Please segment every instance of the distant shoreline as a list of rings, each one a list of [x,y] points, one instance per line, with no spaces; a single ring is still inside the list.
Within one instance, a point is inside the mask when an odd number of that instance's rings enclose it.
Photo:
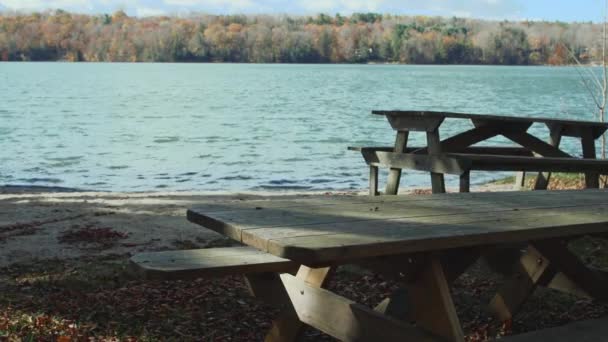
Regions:
[[[422,64],[394,62],[375,62],[355,63],[337,62],[333,63],[329,62],[299,63],[275,62],[266,63],[250,62],[227,62],[223,61],[211,62],[189,61],[173,61],[169,62],[159,61],[139,61],[135,62],[123,61],[79,61],[57,60],[38,60],[34,61],[22,60],[14,60],[6,61],[0,60],[0,64],[3,63],[35,64],[44,63],[84,64],[131,64],[135,65],[140,64],[182,64],[186,65],[190,64],[213,65],[225,64],[228,65],[348,65],[373,66],[377,65],[400,66],[452,66],[507,67],[549,67],[553,68],[568,67],[577,67],[579,64],[563,64],[559,65],[543,64],[492,64],[470,63],[472,64],[456,63],[449,64],[441,63],[428,64],[422,63]],[[583,64],[582,67],[601,67],[600,64],[593,63],[591,64]]]

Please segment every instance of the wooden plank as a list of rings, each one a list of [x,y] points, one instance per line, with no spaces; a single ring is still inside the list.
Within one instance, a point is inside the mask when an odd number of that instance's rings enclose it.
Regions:
[[[447,152],[474,154],[506,155],[523,156],[533,156],[533,153],[527,149],[522,147],[504,146],[471,146],[464,148],[454,148],[444,143],[452,138],[448,138],[442,141],[442,151]],[[388,152],[394,152],[394,147],[379,146],[377,147],[348,147],[348,150],[361,152],[366,151],[377,152],[375,151]],[[409,153],[424,154],[422,150],[426,151],[427,147],[409,147],[404,150],[404,153]],[[478,130],[476,128],[472,130]]]
[[[278,317],[274,320],[271,328],[265,338],[265,342],[288,342],[297,340],[304,325],[302,320],[300,320],[295,304],[291,298],[288,306],[282,310]],[[301,266],[295,278],[306,284],[310,288],[320,288],[324,286],[331,277],[333,271],[330,267],[313,269],[305,266]],[[290,298],[289,288],[284,285],[285,292]],[[286,273],[283,275],[294,277]]]
[[[581,138],[586,130],[590,127],[593,139],[597,139],[603,135],[607,131],[608,127],[601,126],[577,125],[579,124],[572,125],[570,124],[550,123],[545,124],[550,130],[557,126],[562,126],[562,135],[565,136]]]
[[[502,322],[512,320],[513,316],[517,313],[527,298],[531,295],[538,285],[547,282],[555,276],[556,272],[554,268],[550,267],[550,261],[538,252],[534,247],[530,246],[526,252],[522,255],[514,270],[514,274],[507,279],[505,283],[501,286],[489,305],[490,311]]]
[[[599,300],[604,301],[608,299],[608,293],[606,290],[608,287],[608,277],[604,274],[590,270],[585,264],[568,249],[565,241],[553,239],[555,240],[541,240],[532,242],[536,249],[552,262],[558,270],[571,280],[575,282],[582,291]]]
[[[504,120],[486,119],[472,118],[471,121],[476,128],[489,127],[498,128],[501,132],[506,131],[517,133],[525,132],[531,127],[533,123],[529,122],[505,122]]]
[[[490,171],[527,171],[568,172],[572,173],[589,172],[589,171],[602,173],[608,171],[608,160],[602,160],[583,159],[573,158],[563,158],[545,157],[541,158],[512,156],[479,155],[452,153],[447,153],[443,155],[447,158],[452,158],[456,160],[469,160],[471,170]]]
[[[491,138],[499,134],[499,129],[495,126],[486,125],[486,126],[477,127],[448,138],[441,142],[440,146],[442,152],[454,152],[466,150],[473,151],[483,151],[483,148],[475,148],[470,146],[472,145]],[[416,154],[428,154],[428,147],[426,147],[412,151]],[[487,153],[492,148],[486,148]],[[499,152],[500,150],[495,151]]]
[[[592,297],[581,289],[578,285],[564,274],[559,272],[547,283],[542,285],[552,289],[577,296],[586,298],[591,299]]]
[[[414,117],[439,117],[444,118],[467,119],[489,120],[506,122],[521,123],[532,123],[537,122],[541,123],[560,124],[566,126],[587,126],[603,128],[608,127],[608,123],[603,123],[595,121],[566,120],[549,118],[537,117],[511,116],[484,114],[476,114],[460,113],[437,111],[419,111],[397,110],[373,110],[371,114],[389,116]]]
[[[362,153],[367,164],[374,166],[378,166],[405,169],[424,171],[429,171],[439,173],[455,174],[460,175],[467,171],[471,166],[471,162],[462,157],[449,157],[445,155],[426,155],[406,154],[387,152],[375,151],[364,151]]]
[[[435,130],[440,126],[444,119],[443,117],[439,116],[419,116],[411,117],[397,116],[387,115],[386,117],[389,123],[394,130],[399,131],[416,131],[427,132]]]
[[[583,132],[581,140],[583,156],[583,158],[590,159],[595,159],[596,157],[595,140],[593,139],[592,132],[588,129]],[[599,188],[599,176],[598,172],[585,172],[585,183],[587,188]]]
[[[536,153],[544,157],[572,158],[572,156],[549,144],[525,132],[518,132],[504,131],[500,133],[507,138]]]
[[[366,211],[371,211],[386,205],[395,206],[415,206],[411,208],[406,207],[398,210],[411,212],[419,210],[424,204],[434,203],[442,205],[444,212],[449,206],[461,207],[462,205],[475,207],[482,203],[504,202],[513,199],[512,203],[541,201],[545,204],[550,202],[556,204],[577,199],[595,201],[602,198],[605,190],[586,190],[585,192],[575,191],[554,191],[542,194],[537,192],[519,193],[509,192],[497,194],[493,193],[453,193],[440,195],[394,196],[381,196],[377,197],[361,196],[325,196],[321,198],[308,196],[277,200],[263,200],[235,201],[222,204],[205,205],[188,210],[187,215],[188,220],[241,241],[241,231],[253,227],[268,226],[273,224],[259,222],[260,218],[272,219],[278,215],[286,215],[285,211],[308,212],[300,218],[275,218],[274,225],[286,226],[327,222],[335,222],[336,212],[348,217],[356,209],[355,217]],[[268,214],[269,209],[275,216]],[[324,212],[316,212],[317,208]]]
[[[328,207],[335,207],[347,204],[408,203],[436,202],[441,201],[451,202],[473,200],[495,196],[495,193],[470,193],[466,194],[452,193],[439,195],[425,194],[413,196],[383,196],[375,197],[355,195],[351,196],[301,195],[276,197],[256,199],[239,199],[196,206],[188,210],[187,214],[191,216],[190,221],[204,226],[204,219],[216,213],[237,212],[253,212],[263,209],[280,209],[303,208],[319,206]],[[563,190],[557,190],[546,193],[522,193],[504,192],[496,195],[502,198],[511,197],[536,198],[556,197],[572,194],[581,194],[581,191]],[[590,194],[596,192],[603,193],[604,189],[588,189],[583,193]],[[197,222],[199,218],[202,222]]]
[[[434,337],[418,328],[371,310],[350,300],[323,289],[317,288],[293,276],[282,273],[281,278],[293,304],[299,320],[332,336],[342,341],[401,341],[410,339],[417,341],[437,341]]]
[[[550,131],[550,139],[549,144],[554,147],[559,148],[561,141],[563,129],[562,126],[554,126]],[[535,180],[534,190],[546,190],[551,176],[550,172],[542,173],[538,173],[536,181]]]
[[[462,330],[452,299],[448,283],[445,276],[440,260],[437,256],[431,256],[427,265],[418,279],[407,286],[409,298],[411,304],[410,319],[415,321],[416,325],[441,337],[448,341],[464,341],[464,336]]]
[[[390,205],[350,209],[345,208],[339,215],[348,215],[341,219],[336,216],[323,217],[321,213],[309,213],[307,217],[299,223],[310,222],[310,224],[303,224],[297,225],[298,217],[287,212],[267,213],[266,222],[271,223],[275,218],[278,224],[274,226],[254,227],[242,230],[242,242],[264,250],[268,248],[269,243],[287,238],[295,238],[305,236],[327,235],[337,232],[354,234],[358,232],[366,233],[370,229],[379,229],[379,235],[383,233],[381,228],[384,224],[405,231],[416,228],[437,224],[461,224],[522,217],[532,218],[541,215],[546,215],[547,211],[577,212],[580,208],[566,202],[559,205],[553,205],[537,206],[536,202],[524,203],[516,203],[506,200],[501,203],[466,202],[461,205],[446,206],[442,203],[429,203],[422,206],[412,206],[408,208]],[[280,224],[281,218],[295,225],[291,226]],[[259,221],[256,217],[249,217],[253,220]],[[596,205],[602,204],[597,201]]]
[[[536,342],[540,341],[563,342],[608,342],[608,318],[601,318],[601,319],[581,321],[559,327],[540,330],[513,336],[503,337],[497,341],[512,342]]]
[[[463,193],[467,193],[470,192],[470,171],[467,171],[460,175],[459,180],[459,192]]]
[[[379,179],[378,167],[373,165],[370,165],[369,188],[369,195],[372,196],[377,196],[379,195],[378,186],[378,177]]]
[[[352,260],[375,256],[438,250],[525,241],[556,237],[577,236],[607,231],[608,218],[607,207],[603,207],[595,212],[578,210],[569,212],[563,209],[550,215],[540,215],[530,218],[511,218],[503,220],[490,219],[483,221],[455,224],[435,224],[421,225],[416,229],[403,229],[403,222],[384,221],[381,229],[368,223],[364,225],[355,223],[335,224],[332,229],[324,228],[319,235],[292,237],[267,241],[267,249],[270,253],[306,264]]]
[[[263,301],[267,304],[282,308],[286,305],[291,305],[289,298],[281,281],[278,273],[253,273],[244,275],[246,285],[251,295]]]
[[[283,259],[259,250],[249,247],[230,247],[226,248],[219,248],[173,251],[139,253],[129,259],[138,269],[143,277],[147,279],[168,280],[191,279],[249,273],[276,272],[286,272],[294,269],[297,265],[289,260]]]
[[[524,190],[526,186],[525,179],[526,181],[526,172],[524,171],[520,171],[516,173],[516,177],[515,179],[514,186],[513,190],[518,191]]]
[[[438,155],[442,153],[441,147],[441,143],[438,129],[432,130],[434,131],[427,132],[427,138],[428,152],[429,156],[434,156]],[[432,193],[445,193],[445,183],[443,174],[441,173],[431,171],[431,177]]]
[[[387,195],[397,195],[401,177],[401,168],[390,168],[385,193]],[[409,134],[409,131],[398,131],[396,137],[394,148],[394,152],[397,154],[403,153],[407,146],[407,142]]]
[[[480,209],[487,211],[496,211],[535,207],[544,207],[571,205],[575,200],[601,203],[605,196],[605,190],[589,190],[585,191],[554,191],[546,193],[531,192],[523,193],[490,193],[430,195],[410,196],[384,196],[372,198],[366,196],[358,197],[333,197],[310,199],[301,202],[299,198],[291,200],[258,201],[252,206],[243,201],[226,204],[225,210],[206,212],[205,207],[188,211],[188,218],[194,222],[220,222],[219,226],[204,224],[207,228],[220,231],[227,228],[235,231],[239,241],[243,230],[277,226],[283,227],[371,219],[384,219],[436,215],[442,215],[455,212],[461,213],[476,212]]]

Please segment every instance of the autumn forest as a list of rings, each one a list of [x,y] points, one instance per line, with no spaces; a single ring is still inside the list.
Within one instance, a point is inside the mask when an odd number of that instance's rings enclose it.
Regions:
[[[397,16],[372,13],[355,13],[349,16],[319,14],[315,16],[258,15],[236,15],[224,16],[193,14],[188,16],[130,17],[121,11],[108,15],[81,15],[58,10],[50,12],[25,14],[9,13],[0,14],[0,60],[12,61],[169,62],[239,62],[262,63],[375,63],[537,65],[541,64],[562,65],[572,63],[574,56],[584,63],[600,60],[602,25],[587,23],[489,21],[472,19],[413,16]]]

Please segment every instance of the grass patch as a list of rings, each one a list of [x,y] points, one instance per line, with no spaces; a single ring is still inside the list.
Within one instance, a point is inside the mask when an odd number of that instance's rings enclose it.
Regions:
[[[585,189],[585,181],[584,174],[576,173],[551,173],[548,189],[551,190]],[[506,185],[515,183],[516,177],[514,176],[510,176],[499,179],[486,183],[489,185]],[[525,185],[525,189],[533,189],[537,177],[535,172],[526,173]],[[605,179],[602,176],[600,184],[605,184]]]

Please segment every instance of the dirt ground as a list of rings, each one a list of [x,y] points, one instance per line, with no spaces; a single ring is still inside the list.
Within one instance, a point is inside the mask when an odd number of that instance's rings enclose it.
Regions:
[[[149,282],[140,280],[128,265],[128,256],[141,251],[199,248],[232,245],[232,241],[187,221],[184,214],[187,208],[205,203],[232,202],[303,194],[273,193],[213,194],[180,192],[174,193],[122,193],[76,192],[66,189],[50,192],[46,189],[5,187],[0,189],[0,341],[261,341],[277,311],[248,296],[244,282],[238,277],[169,282]],[[504,335],[560,325],[573,321],[608,315],[608,307],[591,300],[578,298],[546,289],[537,290],[514,322],[495,322],[486,310],[486,305],[503,278],[480,262],[456,281],[452,289],[457,307],[468,341],[482,341]],[[361,271],[341,270],[328,286],[337,293],[373,307],[398,286],[395,282]],[[586,262],[600,269],[608,269],[608,245],[604,240],[582,239],[571,246]],[[307,330],[305,341],[332,341],[332,339],[314,330]],[[316,193],[305,196],[324,196],[333,195],[356,196],[362,193]],[[505,189],[509,187],[487,187],[476,191]],[[413,193],[424,193],[428,190],[408,190]]]

